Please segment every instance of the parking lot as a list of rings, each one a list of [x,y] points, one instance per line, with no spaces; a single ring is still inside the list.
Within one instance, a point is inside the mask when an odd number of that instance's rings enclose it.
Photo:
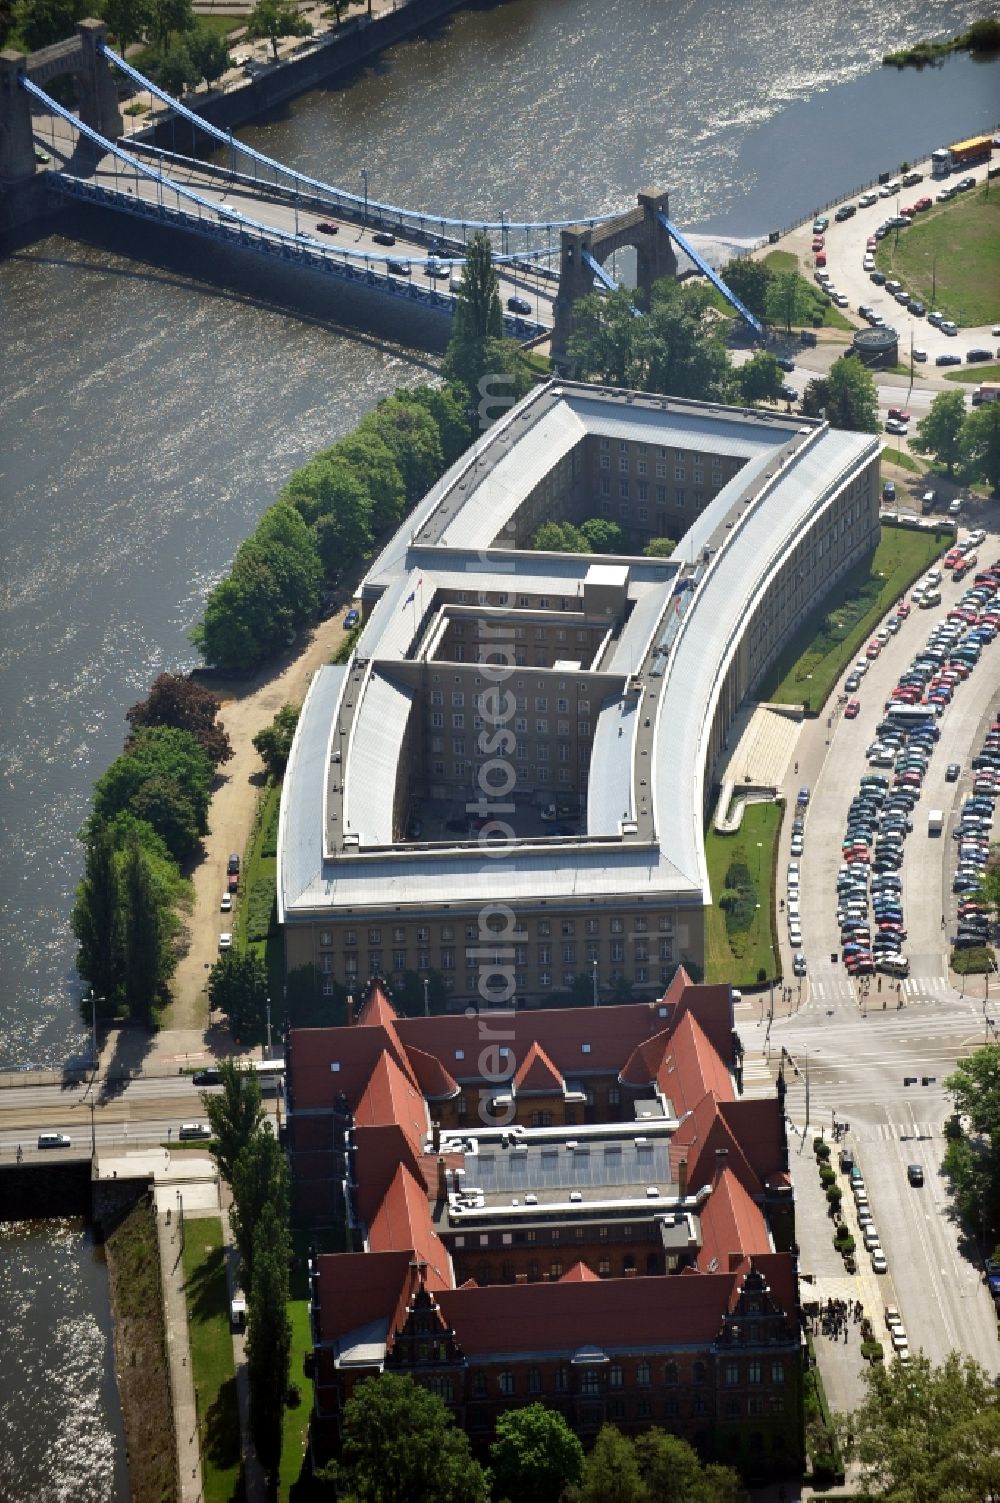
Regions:
[[[981,869],[992,830],[992,784],[1000,785],[1000,736],[983,723],[1000,687],[1000,654],[993,644],[1000,618],[996,605],[1000,584],[973,584],[983,565],[1000,558],[1000,549],[992,538],[971,547],[975,572],[958,579],[943,565],[915,604],[911,595],[890,629],[887,621],[858,661],[845,676],[826,716],[830,749],[816,787],[795,814],[801,821],[801,845],[789,819],[783,832],[780,872],[786,876],[790,860],[799,862],[791,883],[777,889],[786,907],[779,929],[786,974],[793,974],[794,954],[804,956],[811,985],[860,996],[860,982],[872,984],[877,956],[892,963],[882,966],[883,988],[900,981],[899,997],[914,996],[918,979],[947,976],[948,940],[958,936],[959,901],[968,896],[950,891],[959,859],[966,877]],[[930,811],[942,813],[942,831],[930,835]],[[971,769],[971,757],[986,755],[994,765]],[[981,801],[963,815],[952,813],[971,800]],[[792,918],[798,918],[798,942],[791,946]],[[951,839],[956,824],[969,838]],[[922,595],[938,603],[920,608]],[[972,586],[979,594],[961,605]],[[956,619],[960,609],[975,620]]]

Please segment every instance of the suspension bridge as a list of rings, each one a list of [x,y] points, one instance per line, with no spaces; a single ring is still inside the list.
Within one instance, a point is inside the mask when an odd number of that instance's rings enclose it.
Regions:
[[[90,20],[78,24],[77,37],[30,55],[0,53],[0,186],[22,182],[36,174],[35,122],[47,122],[46,144],[56,159],[45,173],[46,186],[58,198],[91,204],[323,276],[361,298],[372,295],[402,301],[448,324],[453,315],[467,241],[481,231],[491,237],[504,305],[505,334],[524,342],[549,336],[553,359],[564,360],[576,301],[594,290],[618,285],[604,264],[627,246],[635,250],[638,289],[646,294],[655,280],[678,273],[674,243],[705,273],[757,336],[763,329],[669,217],[667,192],[640,192],[636,209],[569,220],[512,221],[505,216],[463,219],[382,202],[359,194],[300,172],[250,147],[159,88],[108,45],[104,23]],[[124,136],[115,77],[154,96],[170,114],[171,130]],[[68,73],[76,79],[79,108],[73,111],[48,92],[54,80]]]

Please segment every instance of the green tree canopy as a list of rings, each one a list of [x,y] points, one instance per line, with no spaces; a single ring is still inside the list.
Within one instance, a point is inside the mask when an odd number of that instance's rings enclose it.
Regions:
[[[126,847],[121,881],[122,919],[120,928],[122,953],[122,988],[125,1005],[130,1016],[150,1023],[157,1003],[161,1001],[166,981],[176,962],[162,919],[162,909],[152,879],[148,863],[137,836],[134,831]]]
[[[199,837],[207,831],[207,813],[213,767],[207,755],[190,732],[169,726],[140,727],[130,738],[126,751],[113,762],[95,786],[92,820],[106,822],[125,809],[146,821],[163,839],[175,859],[182,862],[196,852]]]
[[[982,404],[967,415],[962,425],[959,441],[963,470],[970,479],[985,481],[993,492],[1000,490],[1000,402],[995,401]]]
[[[473,437],[465,407],[466,397],[462,389],[453,385],[435,386],[422,384],[414,387],[397,389],[395,395],[398,400],[423,406],[430,412],[437,425],[445,467],[450,466],[468,447]]]
[[[232,1168],[231,1186],[234,1200],[232,1223],[234,1240],[239,1251],[248,1282],[252,1281],[256,1247],[255,1234],[265,1210],[270,1209],[276,1213],[282,1227],[287,1227],[289,1207],[287,1168],[284,1153],[266,1121],[248,1139],[238,1153]]]
[[[590,552],[589,544],[581,529],[568,522],[562,523],[549,522],[541,524],[532,538],[532,548],[539,551],[581,553]]]
[[[407,1016],[420,1016],[424,1014],[425,1004],[424,979],[428,982],[426,998],[427,1007],[430,1015],[440,1015],[447,1011],[448,991],[443,973],[436,970],[429,971],[425,977],[413,970],[404,970],[401,987],[394,989],[393,996],[394,1005]]]
[[[586,1459],[580,1493],[581,1503],[650,1503],[648,1489],[643,1481],[633,1443],[614,1426],[605,1423],[599,1432],[593,1447]]]
[[[493,262],[492,249],[487,232],[479,231],[468,242],[453,324],[453,340],[460,343],[474,343],[503,336],[503,319],[498,280]]]
[[[762,321],[768,318],[768,297],[774,275],[769,267],[762,262],[748,257],[742,257],[730,261],[722,268],[719,274],[722,280],[743,303],[749,311]]]
[[[587,550],[595,553],[604,554],[622,553],[625,547],[623,529],[616,523],[601,517],[586,519],[580,526],[580,530],[585,540]]]
[[[73,36],[77,22],[85,18],[92,9],[82,0],[15,0],[13,8],[13,22],[29,49],[33,51]]]
[[[89,982],[97,995],[113,1003],[120,979],[121,937],[120,923],[121,905],[118,871],[112,839],[106,824],[98,823],[87,842],[85,875],[78,888],[71,923],[78,942],[77,970]]]
[[[653,286],[648,314],[635,314],[630,290],[620,288],[606,297],[590,296],[577,305],[574,327],[569,343],[570,355],[584,379],[704,400],[722,400],[733,384],[730,362],[721,338],[722,324],[708,288],[666,278]]]
[[[496,1427],[496,1438],[490,1449],[495,1495],[524,1503],[556,1503],[565,1487],[578,1484],[582,1475],[584,1454],[582,1445],[561,1414],[539,1402],[501,1414]]]
[[[568,342],[568,354],[582,376],[605,384],[643,390],[648,389],[651,329],[647,316],[637,316],[634,304],[634,293],[628,288],[620,287],[604,296],[593,294],[579,301],[574,311],[573,331]]]
[[[650,540],[643,551],[646,556],[657,558],[670,558],[675,550],[676,542],[672,539],[664,537],[658,537]]]
[[[210,970],[207,987],[210,1009],[223,1012],[227,1018],[235,1036],[244,1039],[264,1037],[266,1028],[266,1011],[268,988],[267,968],[263,957],[255,951],[241,951],[230,949],[221,953]]]
[[[909,1365],[872,1363],[865,1372],[866,1396],[860,1407],[842,1425],[846,1452],[859,1464],[863,1486],[885,1503],[938,1503],[980,1503],[1000,1495],[1000,1396],[986,1372],[972,1359],[953,1352],[936,1368],[923,1353],[911,1357]]]
[[[830,369],[826,385],[826,418],[833,428],[873,433],[879,432],[878,391],[872,374],[854,354],[848,354],[837,360]]]
[[[192,56],[187,39],[181,37],[170,45],[166,45],[153,56],[147,65],[153,81],[170,94],[179,97],[187,90],[195,88],[202,76]]]
[[[195,23],[193,11],[192,0],[148,0],[148,32],[160,52],[164,52],[171,34],[186,34],[194,28]]]
[[[358,428],[359,437],[371,432],[376,433],[393,455],[404,483],[406,503],[411,505],[426,493],[444,471],[445,466],[437,423],[429,409],[420,404],[393,397],[382,400],[375,410],[364,418]]]
[[[253,1256],[248,1270],[249,1282],[247,1306],[248,1330],[246,1354],[250,1403],[250,1426],[259,1460],[274,1483],[281,1457],[283,1415],[287,1396],[291,1348],[291,1328],[287,1313],[289,1293],[287,1225],[278,1206],[266,1201],[260,1206],[253,1232]]]
[[[387,1372],[358,1384],[343,1409],[341,1461],[331,1469],[342,1492],[355,1503],[409,1503],[489,1503],[489,1486],[484,1470],[472,1457],[467,1436],[455,1426],[444,1401],[409,1379]]]
[[[775,357],[768,352],[759,351],[736,370],[736,380],[742,400],[749,406],[762,401],[779,400],[784,382],[782,372]]]
[[[211,83],[220,78],[230,65],[227,41],[202,25],[197,24],[188,39],[188,49],[194,68],[200,77]]]
[[[213,1132],[213,1139],[210,1152],[223,1179],[232,1187],[235,1163],[240,1154],[253,1137],[260,1132],[265,1118],[258,1075],[230,1059],[223,1059],[219,1065],[222,1092],[202,1095],[202,1103]]]
[[[740,1476],[734,1469],[716,1464],[703,1466],[697,1453],[687,1441],[655,1427],[635,1437],[633,1443],[640,1474],[651,1503],[743,1503],[745,1493]]]
[[[162,673],[155,680],[146,699],[132,706],[126,713],[126,718],[135,730],[142,726],[172,726],[190,733],[216,766],[232,759],[233,752],[229,737],[217,719],[221,705],[217,697],[188,675]]]
[[[312,25],[299,12],[293,0],[258,0],[248,22],[246,34],[249,39],[267,39],[271,42],[274,58],[278,56],[277,39],[288,36],[307,36],[312,34]]]
[[[396,528],[405,513],[407,497],[403,474],[397,455],[374,424],[365,428],[363,424],[356,431],[338,442],[329,452],[331,459],[344,459],[367,492],[371,503],[369,527],[375,534]]]
[[[263,761],[269,777],[276,780],[281,777],[286,767],[300,713],[299,707],[286,703],[276,714],[272,722],[253,737],[253,744]]]
[[[101,13],[118,45],[118,49],[123,56],[132,44],[139,41],[150,27],[152,19],[152,6],[149,0],[104,0]]]
[[[957,391],[940,391],[935,397],[926,416],[918,421],[915,432],[910,439],[911,447],[920,453],[932,455],[945,466],[949,476],[953,475],[955,466],[960,456],[960,438],[965,415],[965,404],[963,392]]]
[[[811,320],[814,305],[810,287],[799,275],[795,269],[773,274],[767,289],[766,300],[767,316],[770,323],[783,325],[788,333],[794,325],[799,326]]]
[[[990,1043],[959,1062],[955,1070],[944,1082],[946,1088],[953,1097],[956,1109],[970,1118],[974,1131],[981,1133],[992,1133],[1000,1130],[1000,1045]]]

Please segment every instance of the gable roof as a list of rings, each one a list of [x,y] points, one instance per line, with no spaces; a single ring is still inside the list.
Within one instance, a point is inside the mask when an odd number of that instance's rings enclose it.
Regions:
[[[393,1031],[398,1015],[378,978],[373,978],[368,985],[367,992],[360,1009],[354,1026],[362,1027],[373,1026],[381,1026]]]
[[[449,1287],[452,1282],[450,1259],[444,1246],[434,1231],[425,1187],[419,1183],[405,1164],[400,1164],[370,1225],[369,1242],[372,1251],[388,1251],[403,1248],[411,1249],[430,1272],[423,1275],[428,1287]]]
[[[787,1185],[791,1182],[787,1166],[787,1148],[782,1112],[777,1097],[720,1101],[718,1109],[762,1183],[773,1188]]]
[[[442,1101],[450,1099],[459,1094],[460,1088],[453,1077],[436,1056],[409,1044],[405,1049],[412,1071],[425,1097],[430,1101]]]
[[[669,1036],[669,1047],[664,1051],[656,1076],[658,1087],[671,1102],[678,1117],[692,1108],[711,1090],[719,1100],[728,1101],[734,1096],[730,1073],[702,1028],[699,1019],[686,1010],[679,1017]]]
[[[763,1191],[760,1181],[744,1155],[729,1126],[719,1114],[717,1099],[710,1091],[681,1122],[670,1143],[671,1170],[677,1175],[681,1158],[687,1158],[687,1186],[689,1195],[714,1182],[720,1163],[724,1163],[736,1173],[750,1194],[757,1195]]]
[[[557,1282],[578,1282],[599,1281],[598,1276],[584,1263],[580,1261],[573,1265]]]
[[[423,1139],[429,1128],[426,1104],[423,1095],[411,1073],[405,1073],[392,1053],[385,1050],[376,1061],[354,1107],[354,1117],[356,1126],[377,1125],[397,1125],[413,1143],[416,1152],[420,1152]]]
[[[517,1095],[539,1094],[550,1095],[554,1093],[563,1094],[565,1083],[563,1077],[541,1045],[536,1040],[531,1044],[525,1057],[514,1077],[515,1090]]]
[[[638,1088],[648,1087],[655,1081],[666,1050],[669,1044],[670,1034],[669,1029],[664,1029],[634,1049],[619,1073],[619,1079],[622,1084]]]
[[[711,1192],[701,1209],[700,1220],[703,1242],[697,1258],[698,1268],[705,1272],[730,1269],[734,1257],[739,1263],[746,1255],[771,1252],[771,1245],[763,1215],[736,1174],[727,1165],[718,1172]]]
[[[400,1126],[393,1124],[356,1128],[354,1138],[354,1175],[357,1187],[353,1193],[357,1216],[364,1224],[370,1226],[393,1179],[404,1164],[414,1179],[424,1187],[423,1192],[427,1196],[426,1178],[420,1158],[415,1151],[412,1141]],[[406,1241],[397,1241],[394,1246],[398,1248],[411,1245]]]
[[[295,1111],[330,1110],[338,1093],[342,1092],[353,1110],[377,1063],[386,1054],[390,1054],[400,1069],[416,1083],[410,1064],[393,1028],[378,1026],[350,1026],[309,1029],[292,1029],[289,1034],[287,1049],[289,1085]]]

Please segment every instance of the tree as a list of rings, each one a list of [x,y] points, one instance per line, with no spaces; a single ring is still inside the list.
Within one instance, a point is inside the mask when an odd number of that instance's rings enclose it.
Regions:
[[[132,706],[126,713],[126,719],[134,729],[143,726],[172,726],[190,733],[216,766],[232,758],[233,751],[228,735],[216,720],[221,706],[218,698],[188,675],[162,673],[155,680],[146,699]]]
[[[444,976],[440,971],[432,970],[424,977],[414,970],[403,971],[402,985],[394,993],[393,1001],[406,1016],[420,1016],[424,1014],[425,1004],[424,979],[427,981],[426,1003],[428,1012],[432,1015],[442,1015],[447,1009],[448,991]]]
[[[793,325],[801,325],[811,319],[814,303],[810,287],[799,275],[795,269],[773,275],[768,288],[766,302],[768,321],[775,324],[781,323],[789,333]]]
[[[1000,1396],[986,1372],[972,1359],[953,1352],[936,1368],[923,1353],[912,1356],[909,1365],[872,1363],[865,1374],[866,1396],[857,1410],[840,1423],[846,1452],[859,1464],[863,1488],[889,1503],[916,1503],[920,1500],[947,1499],[949,1503],[979,1503],[1000,1493]]]
[[[561,1414],[540,1403],[535,1403],[500,1415],[496,1428],[496,1438],[490,1449],[495,1493],[502,1498],[516,1499],[520,1503],[555,1503],[564,1487],[578,1484],[582,1475],[584,1454],[582,1445]]]
[[[651,328],[647,316],[637,316],[631,289],[619,288],[603,297],[593,294],[579,301],[574,311],[573,329],[568,342],[568,353],[581,376],[609,385],[648,390]]]
[[[230,65],[229,53],[226,40],[199,24],[191,34],[188,43],[188,48],[193,65],[199,76],[211,83],[222,76]]]
[[[259,1219],[253,1230],[252,1273],[249,1277],[247,1306],[248,1330],[246,1354],[250,1405],[250,1426],[259,1459],[274,1484],[281,1456],[283,1415],[287,1397],[291,1346],[291,1327],[287,1312],[289,1293],[287,1224],[274,1204],[266,1203],[260,1208]]]
[[[125,752],[113,762],[95,785],[92,821],[108,821],[125,809],[145,820],[162,837],[175,860],[183,861],[195,852],[199,837],[207,831],[207,815],[213,764],[190,732],[167,726],[140,727],[129,739]]]
[[[149,32],[158,50],[162,53],[166,51],[168,41],[171,34],[185,34],[191,31],[195,24],[192,4],[192,0],[149,0]]]
[[[586,520],[579,526],[585,540],[587,550],[595,553],[610,554],[621,554],[624,550],[624,537],[622,529],[618,524],[597,516]]]
[[[372,496],[358,467],[336,449],[310,462],[294,474],[281,493],[282,499],[291,505],[311,525],[318,550],[330,577],[337,577],[362,557],[371,546],[374,537]],[[404,490],[399,477],[399,491]]]
[[[186,40],[179,40],[171,46],[165,47],[150,63],[150,73],[154,81],[163,89],[177,98],[187,90],[195,88],[200,80],[201,74],[193,59]]]
[[[634,1438],[633,1444],[640,1473],[651,1503],[740,1503],[745,1494],[739,1474],[731,1468],[715,1464],[703,1467],[695,1449],[683,1439],[655,1427]]]
[[[520,362],[516,344],[503,338],[503,316],[491,245],[485,232],[478,232],[468,243],[449,344],[443,367],[446,379],[464,391],[466,400],[478,413],[481,428],[496,419],[499,411],[487,413],[484,406],[486,380],[516,400],[532,383]]]
[[[72,916],[72,926],[78,942],[77,970],[93,987],[96,994],[111,1003],[116,995],[121,975],[120,897],[114,846],[107,825],[98,822],[87,841],[85,876],[78,888]]]
[[[29,50],[34,51],[73,36],[77,22],[85,18],[91,8],[82,0],[15,0],[13,11],[14,24]]]
[[[948,476],[952,476],[960,454],[960,439],[965,413],[964,396],[961,391],[942,391],[936,395],[926,416],[918,421],[915,432],[910,439],[911,447],[920,453],[933,455],[937,460],[945,465]]]
[[[420,404],[403,402],[397,398],[388,398],[380,402],[374,412],[368,415],[359,426],[358,432],[361,436],[371,431],[378,435],[393,455],[404,483],[406,502],[411,505],[428,491],[443,472],[445,467],[437,424],[431,412]]]
[[[255,1263],[257,1228],[266,1209],[273,1209],[277,1214],[282,1226],[287,1226],[289,1212],[287,1169],[284,1154],[268,1123],[264,1123],[248,1139],[239,1152],[232,1167],[231,1187],[233,1195],[232,1225],[234,1240],[239,1251],[248,1283],[252,1280]]]
[[[467,1436],[456,1427],[442,1399],[407,1378],[387,1372],[364,1381],[355,1388],[343,1409],[341,1460],[332,1469],[342,1493],[356,1503],[459,1503],[488,1503],[489,1489],[486,1473],[472,1457]]]
[[[872,374],[854,354],[848,354],[837,360],[828,372],[826,398],[826,419],[832,428],[874,433],[879,431],[878,402],[878,391]]]
[[[581,553],[586,553],[590,551],[588,542],[581,529],[570,523],[547,522],[542,524],[537,530],[532,540],[532,548],[539,551]]]
[[[676,542],[672,539],[664,537],[658,537],[650,540],[643,551],[646,556],[665,559],[670,558],[676,547]]]
[[[779,399],[782,395],[783,375],[775,357],[768,352],[761,351],[755,354],[736,371],[736,381],[743,400],[748,406],[763,401]]]
[[[419,385],[414,387],[397,389],[396,397],[399,401],[412,403],[425,407],[431,414],[437,424],[445,467],[450,466],[469,446],[473,435],[464,406],[465,396],[461,389],[452,385],[439,386]]]
[[[122,983],[125,1005],[130,1016],[148,1022],[172,967],[173,958],[166,944],[161,922],[161,912],[144,854],[134,833],[126,850],[122,881]]]
[[[732,366],[721,337],[721,326],[710,288],[697,284],[683,284],[669,278],[653,284],[650,314],[651,332],[647,389],[697,400],[726,400],[732,383]]]
[[[503,333],[503,317],[499,291],[499,284],[493,261],[491,244],[485,230],[475,234],[468,243],[453,323],[453,340],[466,343],[480,342],[492,337],[501,338]]]
[[[222,1092],[202,1095],[202,1103],[212,1129],[213,1139],[210,1152],[223,1179],[232,1186],[235,1161],[254,1135],[259,1133],[265,1118],[258,1075],[230,1059],[223,1059],[218,1066]]]
[[[616,1427],[606,1423],[601,1429],[584,1465],[583,1481],[580,1491],[581,1503],[650,1503],[650,1495],[642,1479],[633,1445]]]
[[[729,261],[719,273],[722,280],[753,315],[763,322],[767,319],[768,296],[775,275],[764,262],[743,257]]]
[[[968,414],[962,425],[959,441],[963,468],[968,477],[985,481],[993,492],[1000,490],[1000,402],[993,401],[982,405]]]
[[[281,777],[286,767],[300,713],[299,707],[286,703],[277,713],[270,724],[255,735],[252,743],[264,762],[268,776],[275,781]]]
[[[959,1062],[955,1070],[943,1083],[954,1099],[956,1110],[970,1118],[973,1129],[980,1133],[990,1133],[1000,1130],[1000,1045],[992,1044],[983,1047]]]
[[[274,58],[278,57],[277,41],[279,37],[294,36],[301,37],[311,35],[312,25],[298,11],[292,0],[258,0],[248,22],[246,36],[250,39],[267,39],[271,42]]]
[[[228,1019],[235,1035],[245,1040],[265,1037],[268,984],[266,962],[256,951],[241,952],[231,949],[221,953],[209,973],[207,990],[210,1009],[222,1012]]]
[[[802,395],[801,408],[804,415],[816,418],[823,418],[826,411],[828,399],[828,382],[826,378],[816,377],[808,382]]]
[[[139,41],[146,33],[152,21],[152,7],[148,0],[104,0],[101,13],[117,43],[119,52],[124,56],[132,44]]]
[[[406,507],[406,488],[402,469],[393,450],[373,425],[365,429],[363,425],[342,440],[329,451],[331,457],[344,459],[353,472],[355,477],[367,492],[371,502],[369,526],[374,533],[382,533],[396,528],[404,515]]]

